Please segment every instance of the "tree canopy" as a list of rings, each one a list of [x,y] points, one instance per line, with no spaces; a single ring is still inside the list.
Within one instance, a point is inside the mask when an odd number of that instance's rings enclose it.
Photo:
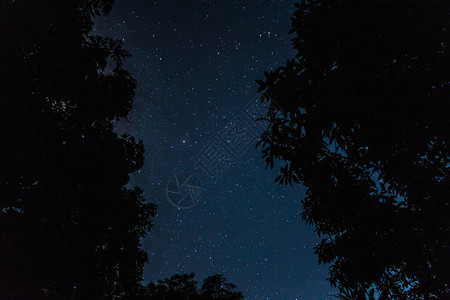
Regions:
[[[244,299],[242,292],[235,292],[236,285],[227,282],[226,278],[222,275],[218,274],[205,278],[201,288],[198,288],[195,278],[195,274],[191,273],[192,274],[174,275],[169,279],[160,280],[156,283],[150,283],[144,287],[141,296],[139,300],[161,299],[170,300],[188,299],[193,300],[240,300]]]
[[[155,212],[155,206],[145,201],[140,188],[129,187],[129,174],[142,167],[144,148],[142,142],[128,135],[117,136],[112,122],[127,116],[132,104],[136,82],[123,67],[123,60],[129,56],[118,40],[91,35],[93,17],[108,13],[112,6],[113,0],[43,0],[0,1],[0,81],[1,115],[0,137],[2,144],[0,150],[0,294],[2,299],[95,299],[133,296],[140,288],[143,264],[147,261],[147,255],[140,247],[140,241],[151,227],[151,218]]]
[[[281,174],[276,180],[282,184],[302,183],[307,189],[306,198],[302,201],[303,219],[314,226],[322,241],[315,250],[320,262],[330,264],[330,282],[348,295],[368,295],[374,287],[382,299],[422,299],[432,297],[447,299],[450,295],[450,209],[449,205],[450,179],[450,63],[448,50],[450,34],[450,2],[443,0],[317,0],[313,1],[300,1],[292,19],[293,46],[297,53],[296,57],[274,71],[265,73],[265,80],[258,81],[263,95],[260,101],[268,101],[271,108],[267,116],[268,127],[261,137],[262,154],[268,165],[273,168],[275,159],[282,161]]]

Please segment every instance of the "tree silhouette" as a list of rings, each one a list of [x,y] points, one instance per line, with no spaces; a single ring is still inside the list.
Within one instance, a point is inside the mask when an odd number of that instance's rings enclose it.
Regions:
[[[307,195],[303,202],[303,219],[314,225],[318,234],[324,240],[314,249],[321,263],[330,263],[330,282],[351,295],[368,295],[373,286],[382,299],[420,299],[432,297],[447,300],[450,296],[450,210],[448,197],[450,190],[450,107],[449,103],[450,63],[448,49],[450,38],[450,1],[398,0],[394,1],[374,0],[317,0],[300,2],[292,19],[293,46],[298,55],[275,71],[265,73],[265,81],[257,81],[263,94],[261,101],[268,101],[271,107],[267,115],[268,127],[261,139],[262,152],[268,166],[273,168],[275,160],[284,161],[278,181],[283,184],[302,183],[307,187]]]
[[[207,277],[203,282],[202,289],[201,287],[200,294],[203,299],[214,299],[221,300],[219,299],[236,300],[242,299],[244,298],[241,292],[235,292],[236,285],[232,283],[228,283],[225,277],[221,274],[217,274],[212,276]]]
[[[134,94],[135,81],[122,66],[127,54],[118,40],[90,35],[93,25],[92,17],[109,13],[113,0],[21,0],[23,1],[0,1],[0,97],[2,101],[0,135],[1,140],[0,209],[0,299],[95,299],[119,297],[128,298],[134,297],[140,288],[143,265],[148,257],[140,248],[140,240],[150,229],[155,206],[146,202],[140,189],[127,187],[130,173],[140,168],[143,163],[143,143],[128,135],[118,136],[114,131],[112,122],[128,116]]]
[[[192,274],[174,275],[168,279],[161,280],[156,283],[150,283],[146,286],[143,289],[140,300],[160,299],[169,300],[187,299],[192,300],[240,300],[244,298],[241,292],[234,291],[236,287],[233,283],[228,283],[225,277],[219,274],[208,277],[204,279],[202,287],[198,290],[195,274],[191,273]]]

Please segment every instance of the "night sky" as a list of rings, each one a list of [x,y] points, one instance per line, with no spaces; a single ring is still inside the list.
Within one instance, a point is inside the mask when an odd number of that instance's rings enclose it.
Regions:
[[[301,220],[301,200],[305,194],[303,186],[283,187],[273,182],[279,171],[265,169],[265,163],[255,146],[262,124],[251,120],[252,113],[261,110],[253,105],[258,92],[255,80],[264,78],[263,73],[282,65],[295,54],[291,48],[289,30],[294,1],[244,0],[159,0],[116,0],[116,5],[108,17],[97,20],[96,33],[123,39],[125,47],[134,56],[127,61],[126,67],[138,81],[135,100],[129,119],[117,124],[118,133],[127,132],[144,141],[146,149],[145,166],[133,176],[131,184],[142,187],[148,200],[158,205],[158,211],[151,234],[143,242],[143,247],[149,254],[150,263],[145,267],[145,282],[166,278],[176,273],[196,273],[199,283],[205,276],[222,273],[249,299],[330,299],[330,284],[326,281],[327,268],[319,265],[312,248],[319,241],[312,229]],[[176,175],[180,185],[186,176],[189,180],[177,194],[173,193]],[[186,209],[179,209],[168,201],[177,202],[182,199],[178,206],[193,206]]]

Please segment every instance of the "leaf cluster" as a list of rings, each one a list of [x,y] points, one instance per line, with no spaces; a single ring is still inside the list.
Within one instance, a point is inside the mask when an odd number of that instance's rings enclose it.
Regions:
[[[280,175],[276,180],[283,184],[302,183],[307,187],[307,195],[303,202],[303,217],[324,240],[315,248],[320,262],[330,264],[330,282],[343,290],[366,292],[374,285],[385,299],[420,299],[434,296],[444,299],[450,294],[450,209],[448,197],[450,189],[450,64],[448,48],[450,40],[450,1],[397,0],[393,1],[377,0],[318,0],[314,1],[300,1],[292,18],[293,47],[297,52],[297,56],[275,71],[265,73],[265,80],[258,81],[263,95],[261,101],[269,101],[272,107],[279,107],[278,114],[268,113],[269,126],[261,136],[262,154],[268,165],[273,168],[275,159],[284,162]]]

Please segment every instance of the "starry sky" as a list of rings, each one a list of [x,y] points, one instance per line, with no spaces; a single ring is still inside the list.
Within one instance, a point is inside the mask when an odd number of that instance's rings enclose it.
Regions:
[[[255,145],[264,124],[251,119],[265,108],[256,106],[257,88],[255,80],[264,78],[263,73],[282,65],[295,55],[288,34],[294,1],[272,0],[117,0],[110,16],[96,20],[95,33],[122,39],[126,49],[134,56],[126,62],[126,67],[138,81],[135,100],[129,119],[119,122],[116,127],[119,133],[127,132],[144,141],[146,149],[144,168],[132,175],[131,184],[142,187],[148,200],[158,205],[158,211],[151,234],[143,242],[143,247],[149,254],[149,263],[145,268],[145,282],[166,278],[176,273],[195,273],[199,282],[207,276],[219,273],[238,286],[247,299],[330,299],[329,293],[334,292],[326,280],[328,268],[319,265],[313,249],[318,240],[312,228],[301,221],[301,200],[305,194],[303,186],[283,187],[274,182],[278,170],[266,170],[265,162]]]

